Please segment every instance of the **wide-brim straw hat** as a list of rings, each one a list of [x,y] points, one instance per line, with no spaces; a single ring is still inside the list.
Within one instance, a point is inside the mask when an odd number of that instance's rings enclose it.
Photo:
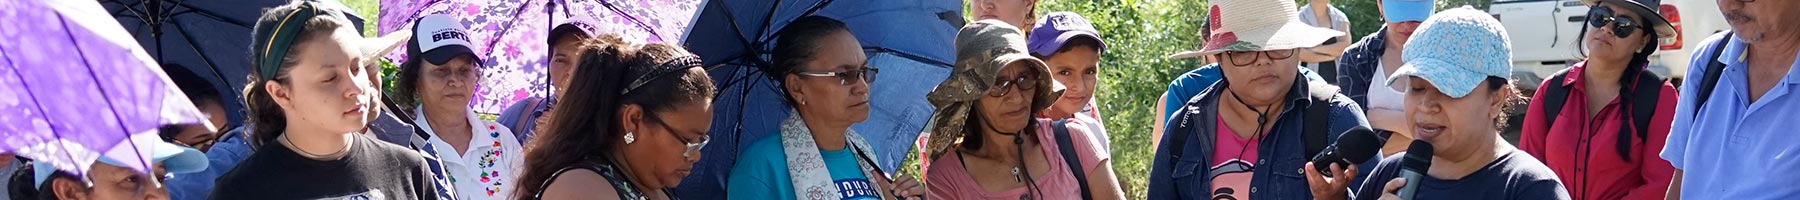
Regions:
[[[1172,58],[1189,58],[1210,55],[1230,51],[1237,51],[1241,52],[1309,48],[1315,47],[1331,38],[1341,36],[1346,33],[1330,29],[1311,26],[1299,21],[1296,2],[1286,0],[1210,0],[1211,10],[1207,21],[1211,34],[1199,50],[1181,52],[1168,56]]]
[[[927,95],[927,100],[937,109],[926,125],[930,138],[927,149],[931,158],[935,158],[959,140],[965,134],[963,128],[976,108],[976,101],[987,95],[988,91],[992,89],[1001,70],[1008,65],[1020,62],[1026,63],[1037,76],[1036,87],[1037,92],[1032,100],[1031,113],[1038,113],[1048,108],[1061,96],[1064,87],[1053,80],[1045,63],[1039,59],[1028,54],[1026,39],[1018,28],[999,20],[981,20],[963,27],[959,32],[955,40],[957,59],[950,76]]]

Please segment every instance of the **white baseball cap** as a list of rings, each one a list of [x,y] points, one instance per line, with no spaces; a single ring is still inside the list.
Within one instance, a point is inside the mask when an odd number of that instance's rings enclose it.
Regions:
[[[471,56],[477,64],[482,62],[481,54],[474,51],[470,32],[463,25],[460,21],[447,14],[431,14],[420,17],[414,24],[413,30],[415,35],[408,43],[408,55],[419,55],[413,58],[422,58],[431,64],[442,65],[454,58],[465,54]]]

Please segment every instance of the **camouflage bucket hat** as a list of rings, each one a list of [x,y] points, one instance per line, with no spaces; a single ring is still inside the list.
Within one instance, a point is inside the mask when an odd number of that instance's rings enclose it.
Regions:
[[[1038,93],[1032,98],[1031,112],[1035,114],[1051,106],[1063,91],[1063,86],[1054,82],[1044,62],[1028,54],[1026,39],[1017,28],[998,20],[982,20],[963,27],[959,32],[955,40],[957,59],[950,76],[927,95],[927,99],[937,110],[930,119],[926,127],[931,139],[928,144],[927,151],[932,159],[937,157],[963,136],[963,128],[976,107],[975,101],[982,98],[995,84],[1000,72],[1005,66],[1018,62],[1027,63],[1039,79],[1035,82]]]

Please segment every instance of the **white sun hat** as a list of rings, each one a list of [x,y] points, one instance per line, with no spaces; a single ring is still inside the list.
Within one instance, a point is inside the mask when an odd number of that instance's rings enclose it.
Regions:
[[[1258,51],[1305,48],[1315,47],[1331,38],[1346,34],[1339,31],[1307,25],[1299,21],[1296,2],[1289,0],[1211,0],[1210,13],[1207,20],[1212,33],[1205,42],[1201,50],[1180,52],[1169,56],[1171,58],[1188,58],[1209,55],[1229,51]]]

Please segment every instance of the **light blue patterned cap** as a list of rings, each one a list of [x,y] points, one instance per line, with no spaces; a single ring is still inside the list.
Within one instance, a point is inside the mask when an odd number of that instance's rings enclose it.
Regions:
[[[1411,76],[1422,78],[1430,82],[1441,92],[1453,98],[1463,98],[1489,77],[1507,78],[1512,70],[1510,40],[1501,23],[1485,12],[1466,7],[1441,11],[1428,18],[1406,44],[1402,54],[1402,60],[1405,64],[1389,77],[1386,84],[1391,85],[1396,81]]]

